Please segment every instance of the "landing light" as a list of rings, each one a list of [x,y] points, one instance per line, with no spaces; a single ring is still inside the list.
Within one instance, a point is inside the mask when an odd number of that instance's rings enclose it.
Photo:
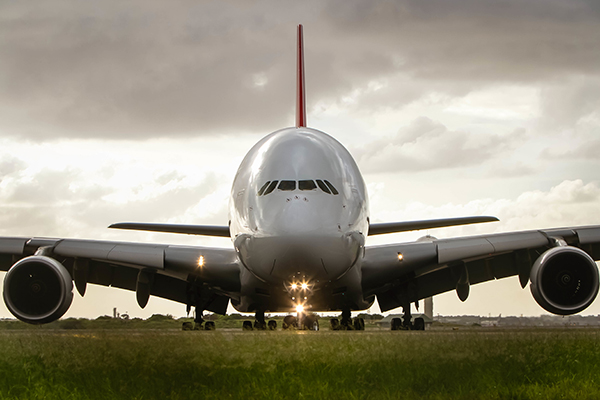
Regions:
[[[398,255],[398,261],[401,261],[399,262],[403,261],[403,254],[399,252]]]
[[[302,313],[304,310],[304,306],[300,304],[299,303],[296,307],[296,312],[298,313]]]
[[[297,283],[296,285],[295,283],[291,285],[291,289],[294,290],[298,289],[297,288]]]
[[[205,262],[205,260],[203,256],[200,256],[198,260],[198,267],[203,267]]]
[[[308,288],[308,284],[306,283],[302,283],[301,286],[302,289],[305,290]]]

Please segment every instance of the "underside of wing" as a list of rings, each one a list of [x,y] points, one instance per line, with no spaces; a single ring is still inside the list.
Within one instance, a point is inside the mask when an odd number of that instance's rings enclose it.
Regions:
[[[580,312],[592,303],[598,293],[599,283],[598,269],[594,261],[600,259],[600,226],[566,228],[508,233],[439,240],[433,238],[429,241],[367,247],[362,267],[363,279],[363,289],[366,295],[376,294],[382,311],[403,306],[440,293],[456,290],[458,297],[464,301],[468,298],[470,285],[517,275],[523,288],[531,281],[530,288],[535,299],[543,308],[552,313],[565,315]]]
[[[0,269],[8,271],[4,281],[4,299],[9,309],[17,318],[30,323],[46,323],[59,318],[70,306],[73,294],[73,280],[79,293],[83,296],[89,283],[135,291],[138,303],[143,309],[152,295],[186,304],[189,311],[192,306],[198,308],[224,314],[230,298],[236,298],[240,290],[240,270],[239,261],[234,250],[230,249],[87,240],[35,238],[0,238]]]

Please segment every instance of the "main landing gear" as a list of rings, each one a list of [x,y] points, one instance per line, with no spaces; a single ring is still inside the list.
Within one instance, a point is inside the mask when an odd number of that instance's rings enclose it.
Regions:
[[[391,330],[425,330],[425,323],[423,318],[415,318],[414,323],[410,323],[407,325],[403,323],[402,318],[393,318],[391,322]]]
[[[332,318],[330,321],[330,328],[333,330],[365,330],[365,326],[364,319],[359,317],[352,319],[351,316],[351,312],[349,308],[342,310],[341,321],[337,318]]]
[[[191,330],[215,330],[216,328],[214,321],[205,321],[203,317],[203,312],[210,304],[214,297],[214,296],[210,291],[203,287],[188,283],[187,294],[186,312],[188,316],[193,306],[194,308],[194,322],[183,322],[182,326],[182,330],[186,331]]]
[[[412,315],[410,309],[410,304],[403,306],[404,315],[403,318],[393,318],[391,322],[391,330],[425,330],[425,323],[423,318],[417,318],[411,323]]]
[[[244,331],[261,330],[269,330],[273,331],[277,329],[277,322],[274,320],[269,320],[267,324],[265,318],[264,311],[256,311],[255,316],[255,320],[254,322],[247,320],[243,322],[242,328]]]
[[[211,331],[216,329],[214,321],[205,321],[203,318],[203,311],[196,309],[195,312],[194,322],[182,322],[182,330],[185,331],[200,330],[204,330]]]

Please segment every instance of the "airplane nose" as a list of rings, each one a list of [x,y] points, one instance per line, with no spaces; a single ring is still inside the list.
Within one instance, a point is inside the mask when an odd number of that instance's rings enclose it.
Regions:
[[[323,198],[316,196],[303,195],[302,193],[294,193],[280,199],[279,207],[274,207],[269,210],[270,216],[266,216],[263,220],[266,224],[263,228],[268,234],[275,235],[307,235],[316,234],[335,235],[339,236],[341,230],[338,224],[342,208],[339,204],[327,202]]]

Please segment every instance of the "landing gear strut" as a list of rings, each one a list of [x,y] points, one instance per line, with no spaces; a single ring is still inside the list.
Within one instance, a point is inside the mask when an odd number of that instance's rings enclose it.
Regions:
[[[354,328],[353,323],[352,325],[351,313],[350,308],[344,308],[342,311],[341,319],[340,324],[340,328],[343,330],[353,330]]]
[[[403,305],[404,316],[403,317],[403,329],[407,330],[411,330],[412,326],[411,322],[412,316],[410,309],[410,303],[407,305]]]
[[[214,294],[211,294],[207,287],[196,285],[192,282],[189,282],[187,290],[187,298],[186,311],[189,316],[192,306],[194,306],[194,319],[193,328],[191,322],[185,322],[181,325],[183,330],[215,330],[215,323],[212,321],[205,321],[203,318],[203,312],[211,303],[214,298]]]
[[[202,330],[202,325],[204,321],[203,316],[203,310],[196,307],[195,310],[194,326],[194,330]]]
[[[264,315],[264,311],[256,311],[255,315],[254,328],[254,329],[259,330],[266,330],[267,326]]]

